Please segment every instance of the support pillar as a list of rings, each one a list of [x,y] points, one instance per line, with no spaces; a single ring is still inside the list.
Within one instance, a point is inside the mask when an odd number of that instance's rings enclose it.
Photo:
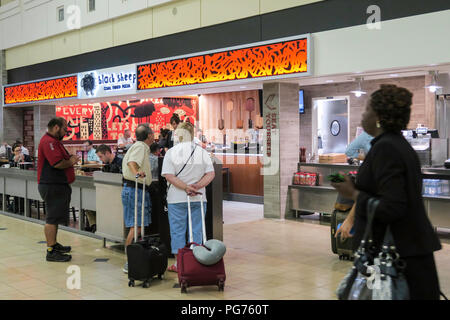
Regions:
[[[288,199],[287,195],[288,191],[288,187],[291,183],[293,173],[296,172],[299,159],[299,86],[295,83],[268,83],[263,85],[263,104],[264,132],[264,165],[262,170],[264,175],[264,218],[284,219],[289,209]]]

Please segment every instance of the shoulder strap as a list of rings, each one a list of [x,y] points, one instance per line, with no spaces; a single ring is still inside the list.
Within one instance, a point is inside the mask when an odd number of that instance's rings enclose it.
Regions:
[[[183,171],[190,160],[194,154],[194,153],[196,149],[197,145],[195,145],[195,146],[189,157],[186,162],[178,173],[176,173],[175,177],[176,177]],[[167,192],[168,191],[172,184],[169,183],[167,188]]]

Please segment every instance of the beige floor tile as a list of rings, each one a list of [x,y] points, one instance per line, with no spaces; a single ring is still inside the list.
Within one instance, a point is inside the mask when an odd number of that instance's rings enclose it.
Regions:
[[[53,294],[51,293],[61,292],[62,290],[52,286],[48,285],[39,285],[39,286],[21,289],[19,290],[23,293],[32,297],[34,297],[38,298],[42,295]]]

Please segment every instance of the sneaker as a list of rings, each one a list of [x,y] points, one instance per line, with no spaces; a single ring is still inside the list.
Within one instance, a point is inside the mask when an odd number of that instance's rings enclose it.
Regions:
[[[71,260],[72,256],[61,252],[56,250],[51,250],[53,251],[47,251],[47,253],[46,260],[52,262],[67,262]]]
[[[177,272],[177,266],[175,265],[171,265],[167,270],[171,272]]]
[[[128,262],[126,262],[123,268],[123,272],[126,273],[128,273]]]
[[[58,243],[56,243],[53,247],[53,249],[62,253],[69,253],[71,251],[71,247],[69,246],[64,246]]]

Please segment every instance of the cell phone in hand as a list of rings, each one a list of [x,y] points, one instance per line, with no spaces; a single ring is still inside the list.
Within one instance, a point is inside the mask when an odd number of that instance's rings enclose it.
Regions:
[[[328,178],[331,182],[338,183],[346,181],[345,180],[345,178],[342,174],[338,173],[334,173],[336,174],[332,174],[328,176]]]

